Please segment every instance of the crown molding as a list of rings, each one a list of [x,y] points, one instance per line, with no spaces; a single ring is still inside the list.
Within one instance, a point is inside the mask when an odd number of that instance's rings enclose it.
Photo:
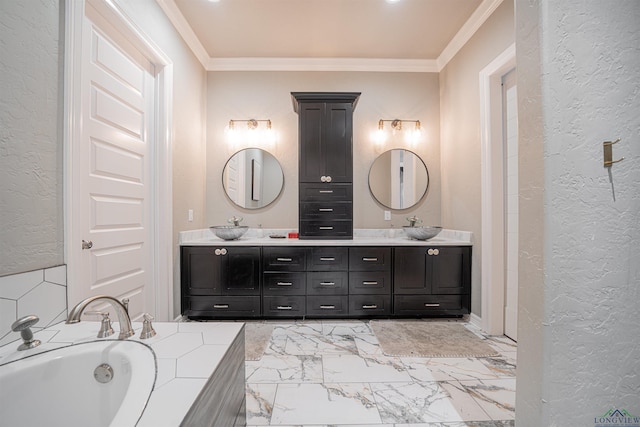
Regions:
[[[377,59],[373,58],[210,58],[205,67],[207,71],[337,71],[378,72],[438,72],[436,60]]]
[[[189,24],[173,0],[155,0],[161,8],[199,61],[205,68],[207,63],[210,59],[209,55]]]
[[[173,25],[205,69],[207,71],[345,71],[368,72],[440,72],[468,41],[504,0],[484,0],[456,34],[437,59],[433,60],[389,59],[363,58],[216,58],[210,57],[206,50],[186,20],[173,0],[156,0]]]
[[[504,0],[484,0],[460,29],[445,48],[436,60],[437,70],[439,73],[448,63],[472,37]]]

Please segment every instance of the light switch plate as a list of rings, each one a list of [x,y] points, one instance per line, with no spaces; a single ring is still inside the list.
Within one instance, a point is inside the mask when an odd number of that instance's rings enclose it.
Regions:
[[[387,210],[385,210],[384,213],[384,220],[388,220],[387,221],[391,220],[391,212]]]

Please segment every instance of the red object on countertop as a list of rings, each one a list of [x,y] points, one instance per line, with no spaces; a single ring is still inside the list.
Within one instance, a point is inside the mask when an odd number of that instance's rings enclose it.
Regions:
[[[296,240],[299,236],[299,233],[297,232],[289,232],[288,234],[288,238],[296,238]]]

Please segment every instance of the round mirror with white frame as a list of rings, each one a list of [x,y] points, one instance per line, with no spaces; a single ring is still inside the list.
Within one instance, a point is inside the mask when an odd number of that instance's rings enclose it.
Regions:
[[[275,201],[281,193],[284,183],[284,176],[280,163],[273,155],[259,148],[248,148],[239,151],[232,155],[223,168],[222,181],[223,187],[228,198],[237,205],[246,209],[259,209],[267,206]]]
[[[377,202],[388,208],[397,210],[408,209],[420,202],[427,192],[429,184],[429,177],[427,168],[424,162],[417,154],[405,149],[392,149],[381,154],[373,163],[370,169],[368,179],[370,192]]]

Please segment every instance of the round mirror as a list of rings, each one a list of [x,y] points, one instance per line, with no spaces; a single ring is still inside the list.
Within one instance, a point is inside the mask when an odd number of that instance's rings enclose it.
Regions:
[[[425,164],[419,156],[410,151],[402,149],[392,149],[381,154],[372,164],[369,174],[369,188],[374,198],[381,204],[391,209],[408,209],[417,204],[426,194],[429,183],[428,171]]]
[[[266,206],[273,202],[279,195],[283,188],[284,180],[282,168],[275,157],[262,149],[254,148],[248,148],[235,153],[226,163],[222,174],[223,187],[230,200],[240,207],[248,209],[258,209]]]

